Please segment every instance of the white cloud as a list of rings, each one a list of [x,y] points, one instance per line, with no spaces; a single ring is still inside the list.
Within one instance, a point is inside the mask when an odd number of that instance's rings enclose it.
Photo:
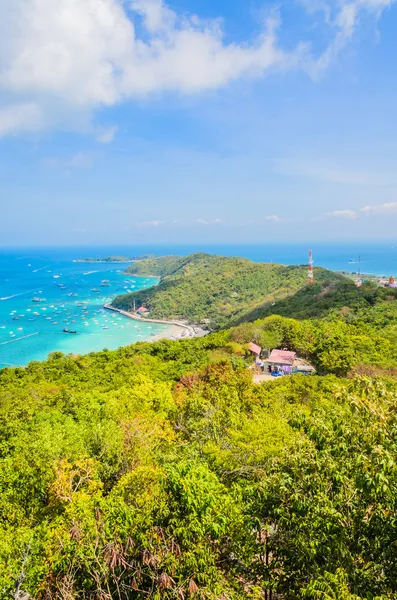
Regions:
[[[264,219],[266,221],[278,222],[277,223],[281,221],[281,218],[279,216],[275,215],[269,215],[271,216],[265,216]]]
[[[0,137],[20,130],[31,131],[38,129],[42,126],[44,119],[40,107],[33,103],[18,103],[4,107],[0,107]]]
[[[392,4],[394,0],[337,0],[315,0],[315,4],[324,11],[326,23],[335,29],[334,40],[320,57],[314,59],[309,43],[300,43],[290,51],[280,49],[277,38],[279,19],[272,17],[264,21],[262,33],[251,42],[226,43],[221,20],[204,20],[195,15],[179,15],[160,0],[132,0],[128,7],[123,0],[0,0],[0,135],[64,125],[77,115],[90,116],[95,109],[163,92],[194,94],[223,87],[241,77],[260,77],[275,70],[303,69],[315,77],[324,70],[337,55],[354,33],[361,13],[372,12],[378,15]],[[339,6],[332,20],[325,7]]]
[[[370,215],[388,215],[397,213],[397,202],[393,202],[389,203],[385,203],[380,205],[371,205],[361,208],[361,212],[365,215],[369,216]]]
[[[157,92],[174,91],[189,94],[214,89],[225,85],[242,76],[261,75],[271,68],[287,68],[294,63],[295,57],[278,49],[276,42],[277,19],[271,18],[265,22],[261,36],[251,44],[225,43],[219,20],[202,20],[195,15],[180,17],[160,0],[134,0],[127,11],[123,0],[12,0],[0,0],[0,92],[3,97],[0,109],[4,123],[0,133],[39,128],[45,124],[50,125],[69,112],[90,111],[101,106],[110,106],[127,99],[140,98]],[[142,37],[138,37],[136,23],[141,22]],[[30,101],[18,109],[22,99]]]
[[[151,221],[146,221],[138,223],[138,226],[141,227],[148,227],[157,228],[166,225],[166,223],[165,221],[157,220],[153,220]]]
[[[90,168],[93,164],[93,157],[91,154],[83,152],[79,152],[74,155],[68,158],[64,158],[54,157],[50,158],[45,161],[45,165],[50,168],[66,169],[67,170],[79,168]]]
[[[118,130],[119,129],[115,126],[103,130],[97,137],[97,141],[103,144],[107,144],[112,142],[113,141]]]
[[[194,223],[207,226],[220,224],[220,223],[224,222],[221,220],[223,219],[217,218],[210,220],[200,218],[194,220]]]
[[[347,168],[330,162],[318,160],[286,159],[282,159],[275,162],[275,170],[280,173],[293,176],[306,177],[311,179],[335,183],[353,185],[367,185],[382,186],[388,183],[384,178],[376,174],[365,171],[359,171]]]
[[[326,217],[329,218],[340,218],[350,220],[356,220],[360,217],[359,216],[356,211],[348,209],[344,210],[336,210],[326,213]]]
[[[323,11],[325,16],[325,22],[334,29],[335,33],[334,38],[323,53],[316,59],[309,53],[306,63],[306,71],[314,78],[318,78],[341,53],[352,38],[355,33],[362,17],[370,14],[374,15],[376,19],[380,18],[384,10],[392,6],[397,0],[301,0],[306,9],[310,13]]]

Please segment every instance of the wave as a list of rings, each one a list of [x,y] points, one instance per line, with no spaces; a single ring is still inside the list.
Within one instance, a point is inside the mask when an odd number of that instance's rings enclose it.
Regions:
[[[31,272],[36,273],[42,270],[46,269],[50,266],[52,265],[48,265],[43,267],[42,267],[34,270]]]
[[[91,271],[83,273],[83,275],[87,276],[88,275],[100,272],[99,270],[95,270]]]
[[[1,296],[0,301],[3,301],[11,299],[25,294],[32,293],[35,291],[33,290],[28,290],[26,291],[12,295],[6,297],[2,297]]]
[[[0,345],[5,345],[19,341],[33,336],[38,335],[39,332],[33,332],[35,333],[28,334],[15,339],[9,340],[4,342],[0,342]]]

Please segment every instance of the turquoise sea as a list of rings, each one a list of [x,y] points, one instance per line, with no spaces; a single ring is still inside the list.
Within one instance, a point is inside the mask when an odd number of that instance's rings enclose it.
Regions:
[[[133,256],[145,253],[184,255],[199,251],[221,255],[245,257],[255,261],[272,262],[286,264],[307,264],[308,249],[313,248],[315,265],[335,270],[357,271],[360,255],[362,272],[380,275],[397,275],[397,242],[388,241],[380,243],[357,242],[346,244],[314,244],[293,243],[253,245],[189,245],[179,246],[163,245],[116,247],[48,248],[0,249],[0,368],[9,365],[25,365],[32,360],[44,360],[52,351],[61,351],[65,353],[86,353],[106,348],[113,349],[139,341],[149,340],[158,334],[167,330],[166,326],[136,322],[103,309],[103,305],[120,294],[157,284],[157,279],[132,278],[123,274],[127,264],[77,263],[72,261],[84,257],[103,257],[111,255]],[[64,327],[77,331],[76,335],[63,333]],[[32,297],[45,298],[45,302],[32,302]],[[109,280],[110,287],[101,286],[102,280]]]
[[[0,251],[0,367],[15,365],[23,366],[32,360],[44,360],[50,352],[59,351],[66,353],[86,353],[106,349],[112,349],[139,341],[148,340],[169,328],[162,325],[137,322],[107,310],[102,306],[118,295],[157,284],[157,279],[132,278],[123,274],[126,264],[84,263],[73,263],[73,259],[61,251],[48,253],[48,251]],[[74,334],[63,333],[64,327],[78,333]],[[102,280],[109,280],[110,286],[101,286]],[[42,302],[32,302],[33,297],[41,298]],[[81,257],[77,252],[73,258]]]

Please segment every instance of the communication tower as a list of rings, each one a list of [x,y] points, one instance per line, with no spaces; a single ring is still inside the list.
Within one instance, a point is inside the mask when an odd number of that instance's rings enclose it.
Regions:
[[[309,250],[309,259],[308,278],[308,283],[310,284],[314,283],[314,273],[313,266],[314,262],[313,257],[313,251],[311,250]]]

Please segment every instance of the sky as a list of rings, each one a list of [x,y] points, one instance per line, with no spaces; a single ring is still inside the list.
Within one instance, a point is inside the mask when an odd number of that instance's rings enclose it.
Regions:
[[[170,243],[264,243],[268,242],[374,240],[396,238],[397,212],[397,35],[397,0],[169,0],[0,0],[0,245],[54,245]]]

